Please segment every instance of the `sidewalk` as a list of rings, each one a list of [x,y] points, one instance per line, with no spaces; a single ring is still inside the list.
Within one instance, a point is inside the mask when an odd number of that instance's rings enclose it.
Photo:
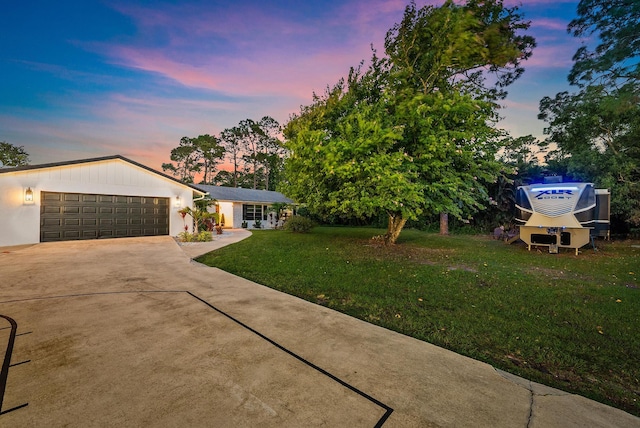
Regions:
[[[213,234],[213,241],[207,242],[177,242],[180,247],[190,258],[194,259],[202,255],[215,250],[242,240],[252,235],[248,229],[224,229],[223,234],[219,235]]]

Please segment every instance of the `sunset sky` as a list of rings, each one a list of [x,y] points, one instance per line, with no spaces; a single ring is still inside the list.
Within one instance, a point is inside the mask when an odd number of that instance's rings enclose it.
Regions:
[[[371,43],[382,54],[384,35],[401,17],[408,0],[283,0],[197,1],[24,0],[4,3],[0,17],[0,140],[26,148],[34,164],[119,154],[159,170],[181,137],[216,134],[246,118],[257,120],[268,114],[283,124],[302,105],[310,103],[313,91],[320,92],[348,73],[348,68],[371,56]],[[566,79],[573,55],[581,43],[566,32],[566,26],[574,16],[578,0],[504,0],[505,6],[519,5],[531,24],[530,33],[539,43],[520,80],[509,88],[509,96],[503,103],[501,126],[515,137],[530,134],[542,139],[545,124],[537,119],[539,99],[570,89]],[[416,0],[417,5],[442,4],[442,0]]]

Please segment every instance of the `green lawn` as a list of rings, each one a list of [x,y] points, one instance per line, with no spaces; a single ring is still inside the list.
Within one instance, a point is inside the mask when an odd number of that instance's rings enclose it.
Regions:
[[[411,230],[403,230],[397,246],[385,248],[369,238],[385,231],[368,228],[338,228],[318,227],[308,234],[295,234],[282,231],[257,231],[248,239],[201,257],[199,261],[271,287],[474,358],[535,381],[580,394],[640,415],[640,246],[639,242],[598,242],[599,252],[586,247],[579,256],[568,250],[552,256],[545,249],[528,251],[524,245],[509,245],[480,236],[442,236]]]

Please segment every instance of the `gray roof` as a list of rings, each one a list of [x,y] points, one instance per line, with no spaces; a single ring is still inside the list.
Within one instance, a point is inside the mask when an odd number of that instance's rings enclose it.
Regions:
[[[293,201],[279,192],[253,189],[238,188],[198,184],[194,186],[208,193],[212,199],[220,201],[250,202],[259,203],[293,203]]]

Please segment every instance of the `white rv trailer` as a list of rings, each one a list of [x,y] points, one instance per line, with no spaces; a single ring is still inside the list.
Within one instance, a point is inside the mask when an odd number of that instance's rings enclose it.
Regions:
[[[549,184],[537,184],[518,187],[516,197],[516,222],[520,224],[520,238],[527,244],[530,251],[532,245],[541,246],[549,246],[549,253],[557,253],[559,248],[573,248],[578,255],[578,249],[588,244],[592,236],[608,236],[610,195],[608,189],[595,189],[593,183],[551,183]]]

